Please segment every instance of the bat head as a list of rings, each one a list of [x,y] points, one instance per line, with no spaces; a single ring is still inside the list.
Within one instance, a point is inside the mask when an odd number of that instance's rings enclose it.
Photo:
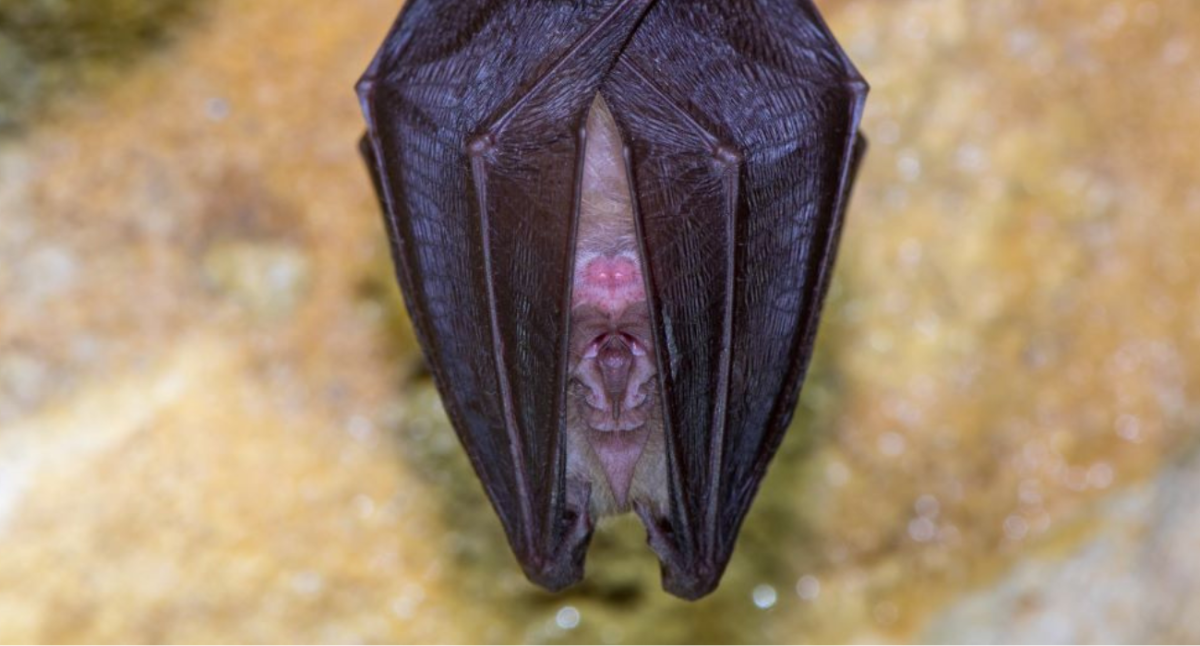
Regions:
[[[619,131],[602,97],[595,97],[587,122],[580,212],[574,263],[570,333],[571,387],[568,439],[568,480],[587,483],[593,492],[587,508],[590,515],[599,516],[629,511],[631,498],[662,506],[666,499],[665,488],[660,441],[650,442],[651,436],[662,432],[654,350],[647,303],[643,263],[637,251],[632,201]]]

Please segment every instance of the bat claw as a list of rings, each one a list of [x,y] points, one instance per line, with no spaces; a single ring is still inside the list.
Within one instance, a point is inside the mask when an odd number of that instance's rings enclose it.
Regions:
[[[743,156],[738,150],[731,146],[726,144],[716,144],[712,150],[712,155],[717,164],[723,168],[733,167],[741,164],[743,160]]]
[[[488,132],[472,138],[469,142],[467,148],[468,154],[472,157],[481,157],[491,152],[495,148],[496,142],[495,134]]]

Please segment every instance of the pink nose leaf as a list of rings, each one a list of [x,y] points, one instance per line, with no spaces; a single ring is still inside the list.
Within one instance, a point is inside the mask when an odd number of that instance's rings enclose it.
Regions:
[[[588,265],[585,274],[585,279],[594,286],[614,290],[626,287],[632,284],[639,276],[638,268],[631,259],[622,256],[597,258]]]
[[[591,305],[608,314],[617,315],[630,305],[645,300],[643,278],[637,259],[626,255],[601,255],[586,261],[576,277],[574,306]]]

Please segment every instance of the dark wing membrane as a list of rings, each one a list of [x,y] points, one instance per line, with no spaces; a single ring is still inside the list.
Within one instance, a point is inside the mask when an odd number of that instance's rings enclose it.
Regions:
[[[664,564],[664,586],[684,597],[703,596],[717,584],[731,553],[742,520],[791,418],[811,349],[851,179],[858,122],[867,89],[808,0],[693,2],[659,2],[649,13],[602,89],[629,145],[643,251],[646,261],[665,406],[672,504],[669,519],[647,519],[652,543]]]
[[[518,0],[501,3],[490,0],[412,0],[358,87],[368,123],[369,154],[384,203],[399,277],[408,308],[449,415],[528,575],[548,587],[561,587],[582,576],[582,554],[591,528],[565,522],[563,492],[563,414],[567,327],[578,161],[583,150],[578,136],[594,94],[645,10],[646,0],[577,3]]]

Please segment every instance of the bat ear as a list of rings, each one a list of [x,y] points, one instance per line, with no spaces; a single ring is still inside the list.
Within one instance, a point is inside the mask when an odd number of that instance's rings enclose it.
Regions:
[[[708,595],[716,589],[720,582],[722,573],[714,569],[697,566],[692,566],[674,569],[664,566],[662,580],[663,589],[670,594],[688,601],[696,601]]]
[[[551,592],[559,592],[573,585],[582,579],[584,575],[584,553],[586,549],[586,543],[583,550],[570,558],[558,558],[557,554],[552,560],[530,559],[522,561],[522,568],[528,580],[542,587]]]
[[[656,518],[649,508],[643,505],[635,505],[635,510],[647,530],[649,544],[660,560],[663,589],[670,594],[689,601],[695,601],[711,593],[719,584],[728,561],[728,556],[714,560],[707,559],[700,553],[687,554],[675,540],[676,533],[672,531],[668,520]]]
[[[561,519],[560,541],[555,548],[545,551],[534,549],[520,550],[517,554],[526,577],[532,582],[552,592],[559,592],[583,579],[586,554],[594,528],[594,523],[588,511],[591,489],[590,483],[570,482],[567,486],[567,501]]]

